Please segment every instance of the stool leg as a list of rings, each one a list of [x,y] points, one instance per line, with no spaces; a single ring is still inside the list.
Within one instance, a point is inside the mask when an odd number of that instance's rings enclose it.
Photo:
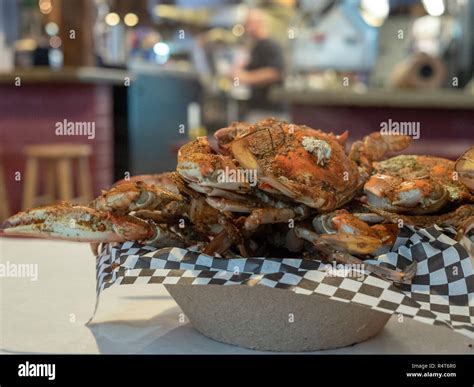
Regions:
[[[5,180],[4,175],[3,166],[4,165],[0,164],[0,221],[1,221],[7,218],[10,214],[10,209],[8,200],[8,196],[6,188]]]
[[[85,157],[81,157],[78,161],[79,182],[79,186],[78,188],[81,199],[86,203],[91,202],[93,193],[92,192],[91,173],[89,165],[89,160]]]
[[[52,161],[48,161],[45,173],[45,192],[46,198],[49,203],[45,203],[47,204],[51,204],[55,201],[56,197],[55,176],[55,163]]]
[[[23,205],[23,209],[33,208],[34,206],[36,195],[38,176],[38,159],[31,157],[26,160],[26,167],[24,179]]]
[[[57,174],[59,186],[59,198],[62,200],[67,201],[72,199],[73,195],[72,183],[71,168],[70,160],[66,159],[59,159],[57,166]]]

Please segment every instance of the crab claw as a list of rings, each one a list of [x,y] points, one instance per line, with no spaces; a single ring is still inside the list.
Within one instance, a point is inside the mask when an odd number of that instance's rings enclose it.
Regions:
[[[83,206],[76,206],[68,204],[56,205],[36,208],[25,212],[21,212],[7,219],[0,227],[5,235],[20,236],[27,236],[51,239],[60,239],[73,241],[98,243],[105,242],[122,242],[128,240],[146,240],[155,236],[155,228],[147,222],[132,216],[115,216]]]
[[[449,193],[447,189],[440,184],[427,178],[402,180],[401,178],[378,173],[370,177],[364,187],[368,202],[372,206],[395,212],[409,212],[413,214],[423,214],[436,212],[442,208],[449,200]]]
[[[141,181],[130,181],[118,185],[107,191],[104,191],[101,196],[94,200],[90,206],[95,209],[101,211],[111,211],[117,213],[126,213],[132,211],[143,209],[152,210],[158,208],[162,208],[173,201],[180,201],[184,199],[180,195],[172,192],[158,186],[147,184]]]
[[[399,135],[395,135],[383,134],[379,132],[374,132],[364,137],[363,141],[356,141],[352,146],[348,157],[357,163],[357,164],[363,166],[369,173],[372,169],[372,162],[380,160],[389,152],[397,152],[406,148],[411,144],[412,140],[411,136]]]
[[[406,267],[404,271],[397,271],[380,266],[367,263],[345,251],[341,251],[335,250],[335,247],[331,240],[330,243],[319,235],[303,227],[298,226],[294,229],[297,237],[299,237],[311,243],[320,251],[331,257],[337,262],[348,265],[360,265],[370,272],[384,279],[399,283],[404,283],[409,284],[416,274],[417,266],[416,261]]]
[[[325,234],[319,235],[319,238],[333,246],[336,249],[345,251],[350,254],[361,255],[373,254],[381,247],[382,243],[379,239],[370,236],[362,235],[357,235],[345,233],[339,233],[337,234]]]
[[[391,247],[394,243],[399,231],[397,225],[385,224],[376,224],[372,226],[360,219],[356,215],[348,213],[346,210],[338,210],[331,213],[318,215],[312,220],[313,228],[320,234],[318,238],[332,245],[336,249],[345,251],[351,254],[362,255],[378,255],[384,252]],[[362,217],[371,221],[375,218],[371,214],[359,214]]]

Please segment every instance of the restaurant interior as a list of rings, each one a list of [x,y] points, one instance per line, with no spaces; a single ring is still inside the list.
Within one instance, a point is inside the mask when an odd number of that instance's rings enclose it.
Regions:
[[[413,132],[412,154],[430,154],[455,159],[472,143],[474,130],[474,83],[472,78],[474,62],[474,2],[462,0],[245,0],[0,0],[0,218],[4,219],[19,210],[65,200],[86,203],[116,181],[135,175],[175,170],[177,152],[182,144],[199,136],[209,136],[234,121],[254,121],[269,116],[339,134],[349,130],[350,142],[382,127]]]

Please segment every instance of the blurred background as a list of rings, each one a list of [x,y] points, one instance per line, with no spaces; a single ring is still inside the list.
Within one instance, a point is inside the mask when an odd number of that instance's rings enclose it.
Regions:
[[[416,141],[410,151],[455,158],[474,141],[473,51],[474,47],[474,0],[282,0],[278,1],[190,0],[0,0],[0,219],[23,208],[60,200],[87,201],[117,180],[136,174],[156,173],[174,169],[177,150],[184,143],[198,136],[208,135],[236,120],[254,121],[268,115],[338,133],[349,130],[352,140],[379,129],[384,122],[419,129],[420,139]]]

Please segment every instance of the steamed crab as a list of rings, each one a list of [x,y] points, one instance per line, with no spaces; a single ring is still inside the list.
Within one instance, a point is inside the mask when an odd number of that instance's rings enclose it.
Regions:
[[[134,177],[117,185],[86,206],[64,204],[34,209],[14,215],[3,224],[4,233],[49,237],[98,243],[135,240],[161,247],[198,245],[207,254],[230,254],[232,244],[237,247],[241,255],[257,255],[266,241],[294,252],[315,248],[345,263],[361,262],[351,254],[363,257],[378,254],[392,245],[398,232],[393,216],[406,216],[390,212],[407,207],[408,214],[417,207],[434,211],[445,203],[445,194],[435,187],[432,191],[423,189],[420,182],[426,177],[413,175],[415,193],[393,183],[395,194],[384,185],[387,181],[404,183],[396,168],[389,169],[395,159],[383,160],[387,153],[402,150],[410,144],[411,137],[373,133],[354,143],[347,155],[344,148],[348,133],[339,136],[310,128],[266,118],[254,125],[237,123],[216,132],[215,143],[204,136],[188,143],[179,150],[177,172]],[[369,205],[378,206],[377,211],[368,212],[362,207],[357,213],[341,209],[365,191]],[[398,274],[387,269],[373,269],[382,275],[401,280],[406,273]],[[461,201],[469,199],[468,191],[459,187]],[[431,192],[429,205],[423,195]],[[420,165],[432,165],[417,158]],[[424,198],[415,202],[415,195]]]
[[[360,142],[355,143],[347,155],[344,150],[347,132],[340,136],[303,126],[294,125],[268,118],[253,125],[235,124],[216,132],[217,145],[213,146],[207,138],[200,138],[184,146],[178,154],[178,173],[187,181],[189,186],[207,196],[207,203],[218,210],[249,214],[244,221],[243,233],[247,238],[263,224],[295,222],[302,221],[315,214],[336,210],[353,199],[365,183],[370,173],[373,161],[382,159],[387,152],[403,150],[412,140],[406,136],[384,136],[379,133],[373,133]],[[370,227],[359,222],[352,222],[354,230],[360,225],[363,229],[350,233],[341,232],[328,238],[336,245],[363,254],[370,248],[363,243],[376,238],[372,234],[366,236],[364,232]],[[223,170],[233,176],[258,176],[256,184],[246,178],[232,181],[219,179]],[[370,245],[374,253],[377,247],[375,242]],[[288,230],[293,237],[294,231]]]
[[[474,197],[470,192],[467,186],[463,184],[455,169],[455,162],[443,158],[426,156],[402,155],[373,164],[375,173],[364,186],[369,204],[375,207],[398,213],[409,213],[415,215],[435,213],[450,203],[462,203],[474,201]]]
[[[382,161],[374,164],[374,173],[364,187],[366,196],[367,207],[373,212],[390,221],[423,227],[435,224],[442,226],[453,226],[457,228],[459,237],[470,231],[474,224],[474,186],[473,181],[474,167],[474,148],[470,148],[455,162],[443,158],[427,156],[403,155]]]
[[[240,168],[256,171],[260,189],[271,194],[285,197],[291,201],[304,204],[320,212],[332,211],[350,201],[367,178],[368,169],[373,161],[380,160],[390,151],[398,151],[408,147],[412,138],[405,136],[385,136],[378,133],[373,133],[365,138],[363,142],[355,142],[348,156],[345,152],[344,146],[348,136],[347,132],[340,136],[314,129],[271,119],[267,119],[246,127],[234,126],[216,131],[217,142],[230,156],[236,160]],[[178,172],[182,173],[180,169],[178,164]]]

